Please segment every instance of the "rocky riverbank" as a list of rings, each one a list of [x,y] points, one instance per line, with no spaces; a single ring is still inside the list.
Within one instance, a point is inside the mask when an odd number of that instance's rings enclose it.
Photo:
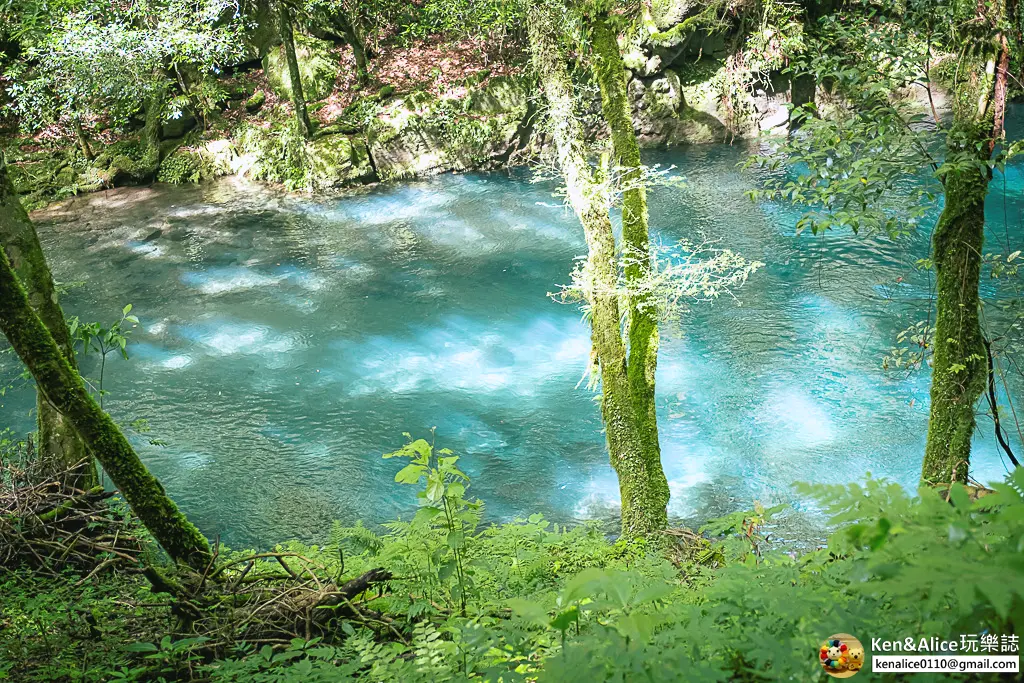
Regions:
[[[142,141],[142,131],[107,131],[94,141],[95,155],[88,160],[69,142],[29,139],[8,148],[15,184],[32,209],[80,192],[156,182],[187,183],[232,174],[283,185],[292,191],[327,192],[348,186],[450,172],[507,167],[541,157],[547,148],[540,94],[521,52],[506,50],[506,59],[489,64],[475,63],[472,50],[437,44],[422,45],[381,57],[374,62],[372,85],[357,87],[351,81],[352,59],[346,48],[313,36],[300,36],[296,43],[303,86],[317,128],[311,140],[303,140],[291,127],[290,82],[277,36],[252,35],[251,61],[237,65],[224,81],[216,109],[201,122],[186,114],[160,125],[158,154]],[[650,147],[729,141],[788,126],[789,83],[777,74],[755,75],[748,69],[738,76],[736,55],[742,42],[736,34],[702,22],[697,8],[681,0],[668,0],[656,4],[641,32],[623,39],[636,130],[642,143]],[[597,88],[587,82],[587,71],[578,69],[584,110],[590,110],[588,135],[602,137]]]

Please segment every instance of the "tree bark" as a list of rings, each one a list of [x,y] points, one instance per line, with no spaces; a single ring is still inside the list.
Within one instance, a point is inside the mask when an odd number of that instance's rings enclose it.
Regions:
[[[549,106],[548,120],[571,205],[583,227],[589,252],[584,274],[585,296],[591,307],[592,347],[599,364],[602,390],[602,411],[611,463],[619,478],[622,513],[622,533],[626,537],[642,536],[664,528],[666,524],[667,484],[659,466],[653,472],[631,395],[626,350],[620,323],[618,265],[614,235],[609,214],[610,198],[607,188],[595,179],[586,159],[582,126],[574,110],[570,77],[560,49],[555,20],[544,7],[527,12],[528,31],[532,59]]]
[[[625,188],[622,200],[622,223],[623,251],[627,258],[625,277],[629,293],[626,299],[628,351],[627,374],[631,400],[649,476],[653,478],[652,489],[655,499],[649,505],[665,511],[669,498],[669,489],[661,461],[655,401],[655,380],[659,342],[657,312],[649,296],[643,293],[639,285],[650,275],[649,218],[639,146],[632,121],[632,113],[627,93],[627,81],[625,67],[618,44],[616,31],[610,25],[607,15],[598,15],[591,20],[591,32],[594,55],[594,70],[601,92],[603,114],[610,128],[614,157],[619,168],[621,182]]]
[[[369,81],[368,63],[365,45],[355,28],[355,23],[347,16],[344,7],[339,11],[337,21],[339,30],[346,41],[352,48],[356,64],[357,81],[359,85],[367,85]]]
[[[933,257],[936,273],[936,327],[933,360],[930,413],[922,478],[925,483],[947,485],[954,480],[966,484],[975,422],[975,404],[985,387],[986,371],[984,340],[979,317],[979,290],[984,230],[984,204],[989,181],[988,174],[976,167],[955,168],[945,178],[945,205],[933,235]],[[979,143],[988,143],[986,134]]]
[[[290,81],[290,89],[297,124],[301,135],[306,139],[312,138],[312,128],[308,114],[301,81],[301,76],[294,41],[294,31],[291,18],[290,11],[285,3],[279,0],[277,6],[279,17],[280,29]]]
[[[82,126],[80,118],[76,112],[72,112],[71,117],[72,124],[80,150],[87,161],[93,161],[94,154],[88,139]]]
[[[90,450],[95,455],[138,517],[170,557],[201,571],[207,567],[212,557],[207,540],[185,517],[167,495],[157,479],[146,468],[120,430],[89,393],[80,375],[70,365],[47,328],[30,304],[25,291],[15,274],[5,253],[0,252],[0,328],[49,400],[71,424]]]
[[[25,285],[30,303],[57,343],[64,357],[72,368],[76,368],[74,348],[57,295],[54,283],[34,227],[19,200],[8,175],[5,162],[0,154],[0,245],[18,276]],[[75,431],[47,400],[43,392],[37,390],[37,415],[39,438],[39,456],[44,462],[47,470],[56,474],[65,472],[64,484],[75,488],[88,489],[97,484],[97,473],[93,460]]]
[[[924,484],[966,483],[968,479],[972,438],[975,426],[975,404],[985,389],[987,374],[985,341],[979,314],[981,303],[979,291],[985,221],[985,200],[992,172],[986,166],[998,140],[1002,137],[1008,74],[1008,46],[1005,34],[997,33],[978,45],[978,55],[965,70],[964,80],[955,85],[953,123],[947,138],[947,173],[943,178],[946,202],[935,229],[932,248],[936,274],[936,322],[929,422],[922,476]],[[1003,11],[978,3],[979,18],[987,20],[983,13]]]

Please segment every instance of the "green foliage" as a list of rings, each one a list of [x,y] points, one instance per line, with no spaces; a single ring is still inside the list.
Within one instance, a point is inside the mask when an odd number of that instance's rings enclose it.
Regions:
[[[731,559],[722,570],[686,563],[676,568],[655,549],[612,543],[583,529],[556,530],[538,516],[466,536],[466,555],[477,568],[475,596],[465,620],[456,612],[401,599],[402,593],[425,590],[428,574],[392,581],[392,595],[376,600],[376,607],[409,622],[404,641],[376,642],[365,629],[355,629],[339,647],[304,655],[296,644],[289,651],[309,662],[301,668],[322,680],[432,681],[436,680],[651,681],[808,680],[821,674],[814,656],[820,639],[838,628],[867,637],[897,638],[909,633],[955,639],[959,633],[1010,633],[1024,614],[1024,568],[1017,549],[1024,539],[1024,471],[1017,470],[994,494],[972,503],[963,487],[953,487],[948,502],[927,488],[913,498],[896,484],[869,478],[864,485],[798,487],[829,514],[837,528],[823,548],[803,554],[762,550],[752,538],[777,510],[760,508],[709,523],[706,533],[721,534]],[[427,556],[443,544],[443,535],[417,538],[423,549],[410,542],[406,524],[395,525],[366,552],[374,565]],[[298,680],[298,673],[280,666],[272,677],[257,657],[249,656],[222,665],[251,673],[257,681]],[[402,478],[437,479],[439,469],[422,463],[432,447],[423,440],[403,448],[412,468]],[[358,565],[364,557],[351,556],[347,561]],[[410,566],[397,564],[401,576]]]
[[[203,156],[190,150],[179,150],[164,160],[161,164],[157,177],[157,181],[174,184],[195,183],[213,177],[215,173]]]
[[[104,327],[100,322],[82,323],[76,315],[67,321],[71,338],[81,354],[86,357],[91,351],[100,355],[100,367],[96,393],[102,409],[105,392],[103,388],[106,360],[109,354],[116,352],[120,354],[124,360],[128,360],[127,344],[133,330],[139,323],[138,317],[131,315],[132,304],[127,304],[122,310],[121,318],[108,327]]]
[[[834,530],[823,547],[802,554],[763,546],[758,530],[779,510],[759,508],[710,522],[705,528],[727,563],[718,569],[692,561],[670,563],[659,544],[609,541],[591,526],[559,528],[540,517],[481,527],[465,497],[466,480],[454,457],[425,440],[411,440],[390,456],[407,460],[396,480],[421,487],[419,519],[392,523],[379,535],[359,525],[348,530],[336,525],[326,547],[301,547],[303,553],[350,575],[372,566],[389,566],[395,575],[381,597],[368,597],[363,610],[391,628],[370,630],[371,621],[341,620],[335,638],[270,645],[243,645],[218,657],[196,659],[208,644],[199,637],[165,636],[158,630],[169,626],[161,611],[130,606],[139,586],[136,582],[46,582],[19,574],[4,581],[0,659],[17,680],[40,680],[20,667],[27,661],[46,661],[70,680],[199,680],[265,683],[369,680],[408,683],[443,681],[725,681],[810,680],[821,675],[815,655],[821,638],[840,628],[863,638],[899,639],[909,634],[953,639],[962,633],[1010,634],[1024,616],[1024,470],[1015,471],[989,495],[976,500],[959,484],[942,496],[928,488],[913,497],[896,484],[874,479],[846,486],[799,485],[797,490],[830,516]],[[473,574],[463,617],[455,572],[442,582],[438,569],[455,556],[456,547]],[[66,638],[66,634],[88,631],[90,622],[101,633],[100,640]],[[449,535],[461,522],[465,537],[453,545]],[[473,513],[451,523],[445,509]],[[81,674],[82,649],[89,653]],[[127,632],[119,619],[135,624]]]

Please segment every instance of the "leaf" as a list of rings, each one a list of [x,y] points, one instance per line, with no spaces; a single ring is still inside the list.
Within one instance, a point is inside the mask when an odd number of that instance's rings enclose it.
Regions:
[[[465,544],[465,539],[464,532],[460,530],[453,530],[448,533],[446,539],[447,545],[453,549],[457,549],[462,548]]]
[[[156,644],[145,642],[140,642],[138,643],[132,643],[126,646],[124,649],[129,652],[156,652],[160,649]]]
[[[595,589],[608,579],[608,574],[603,570],[595,568],[589,568],[584,570],[568,581],[563,590],[562,595],[562,603],[566,604],[580,600],[588,597],[592,597],[596,591]]]
[[[123,315],[127,315],[132,309],[133,305],[130,303],[123,308]]]
[[[416,484],[420,479],[426,470],[425,466],[415,463],[411,463],[400,470],[395,476],[395,482],[405,484]]]
[[[550,622],[550,626],[555,629],[564,632],[574,623],[579,619],[579,608],[574,605],[568,609],[561,612]]]
[[[522,598],[512,598],[506,602],[506,606],[510,609],[514,615],[526,621],[539,626],[543,626],[549,624],[549,619],[548,612],[538,602]]]

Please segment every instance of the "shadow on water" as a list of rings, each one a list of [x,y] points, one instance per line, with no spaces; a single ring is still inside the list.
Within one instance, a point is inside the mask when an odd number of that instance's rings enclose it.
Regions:
[[[578,384],[586,364],[590,337],[575,308],[554,304],[546,294],[567,281],[574,258],[585,250],[580,227],[546,186],[516,174],[451,176],[363,190],[344,197],[315,200],[285,197],[235,179],[197,188],[157,187],[92,195],[36,217],[57,280],[75,284],[63,299],[67,312],[88,319],[110,319],[129,301],[142,321],[131,348],[133,359],[109,368],[107,407],[122,424],[145,417],[152,431],[132,437],[152,469],[202,528],[234,545],[271,543],[288,537],[321,538],[332,520],[380,522],[412,513],[414,497],[392,483],[394,466],[379,457],[402,443],[402,431],[422,435],[436,425],[439,442],[458,452],[493,520],[542,512],[556,520],[614,517],[618,486],[607,462],[596,398]],[[657,241],[705,238],[767,264],[737,295],[695,308],[682,324],[665,330],[657,383],[663,457],[672,489],[672,516],[691,525],[753,504],[791,501],[793,481],[841,483],[862,479],[867,470],[911,487],[917,482],[927,417],[928,373],[886,373],[880,363],[899,331],[924,316],[928,279],[912,265],[927,252],[927,234],[896,241],[837,234],[816,238],[792,234],[798,213],[788,206],[754,206],[744,195],[755,179],[737,167],[748,149],[711,145],[656,155],[656,162],[676,165],[687,182],[683,189],[656,188],[650,202]],[[1001,195],[991,229],[1020,248],[1021,177],[1011,168],[1005,221]],[[1004,472],[989,426],[983,423],[973,472],[984,481]],[[30,430],[31,390],[25,387],[4,398],[5,422]],[[820,536],[819,519],[796,516],[780,533],[806,541]],[[0,380],[17,375],[12,357],[0,355]]]

